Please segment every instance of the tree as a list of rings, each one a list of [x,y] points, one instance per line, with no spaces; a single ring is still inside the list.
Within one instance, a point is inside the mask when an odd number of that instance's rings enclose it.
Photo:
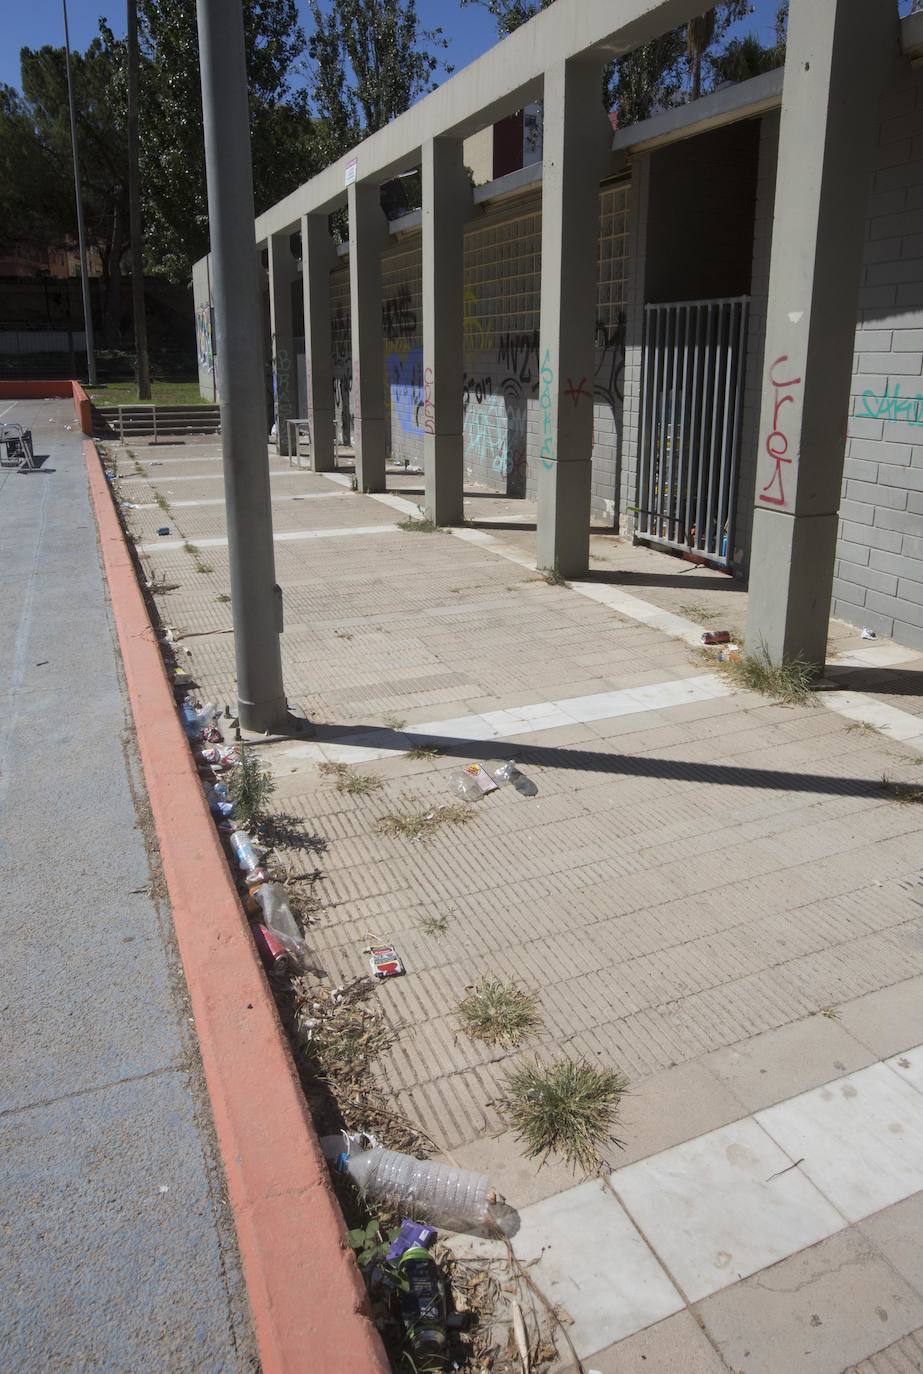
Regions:
[[[21,96],[8,86],[0,94],[0,183],[4,188],[4,218],[8,234],[59,249],[73,242],[76,233],[65,49],[47,46],[37,50],[21,49]],[[103,340],[110,348],[119,344],[120,286],[121,266],[128,242],[127,164],[124,157],[126,129],[125,90],[125,47],[101,21],[99,34],[83,54],[71,54],[88,244],[98,248],[102,261]]]
[[[704,13],[689,20],[686,27],[686,45],[691,74],[691,98],[695,100],[701,97],[701,82],[703,59],[714,41],[717,17],[715,8],[711,8]]]
[[[141,78],[141,157],[148,269],[177,282],[188,281],[192,262],[208,251],[208,218],[195,0],[139,0],[140,39],[143,58]],[[307,180],[324,166],[318,131],[311,118],[305,91],[293,89],[292,76],[307,50],[307,39],[298,21],[295,0],[243,0],[255,203],[258,214]]]
[[[541,11],[549,7],[553,0],[461,0],[461,5],[479,4],[494,17],[500,38],[506,37]]]
[[[448,45],[441,28],[423,29],[417,18],[415,0],[336,0],[326,15],[317,0],[309,0],[315,28],[308,46],[313,65],[312,104],[323,125],[326,155],[332,160],[409,108],[421,96],[435,87],[438,70],[452,71],[435,53]]]

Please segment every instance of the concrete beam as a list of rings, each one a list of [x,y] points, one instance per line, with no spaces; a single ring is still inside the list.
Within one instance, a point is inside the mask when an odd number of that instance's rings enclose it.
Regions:
[[[348,201],[350,252],[349,262],[350,276],[352,357],[352,390],[356,476],[359,491],[380,492],[385,490],[385,466],[389,443],[388,427],[389,419],[385,403],[381,275],[381,252],[388,239],[388,225],[380,203],[380,192],[377,184],[358,180],[349,186]]]
[[[776,188],[752,545],[747,643],[750,653],[766,653],[774,663],[801,656],[820,666],[825,659],[863,248],[865,212],[877,138],[879,98],[893,76],[898,50],[897,15],[889,0],[858,5],[852,0],[791,0]]]
[[[312,465],[315,472],[333,471],[336,465],[330,293],[330,273],[337,261],[336,246],[329,231],[327,215],[309,215],[302,218],[302,282],[304,302],[306,387]]]
[[[691,103],[668,110],[616,132],[612,141],[612,151],[647,152],[676,141],[696,136],[739,120],[756,117],[781,106],[784,69],[779,68],[767,73],[716,92]]]
[[[465,170],[461,140],[431,139],[423,146],[423,179],[422,258],[425,513],[438,524],[460,524],[464,517],[464,422],[462,393],[464,366],[464,229],[472,210],[472,197]]]
[[[603,62],[559,62],[545,74],[540,343],[541,347],[537,540],[537,567],[577,577],[588,569],[593,415],[594,338],[599,220],[599,183],[607,164],[611,129],[600,100]]]
[[[269,295],[270,305],[271,361],[273,380],[273,399],[278,451],[282,457],[290,454],[289,426],[287,422],[297,416],[297,380],[293,323],[292,288],[297,275],[297,265],[292,254],[289,234],[271,235],[268,244]]]
[[[258,218],[256,225],[256,239],[297,226],[302,214],[334,210],[346,200],[346,174],[351,162],[358,160],[358,177],[379,183],[420,162],[422,145],[428,139],[442,136],[462,139],[541,96],[543,78],[550,54],[560,61],[592,55],[600,64],[662,34],[702,12],[702,0],[583,0],[558,0],[552,5],[390,123]]]

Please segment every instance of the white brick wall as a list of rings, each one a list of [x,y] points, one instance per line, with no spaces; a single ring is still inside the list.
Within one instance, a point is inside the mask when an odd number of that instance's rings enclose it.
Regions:
[[[878,157],[869,199],[863,270],[835,573],[833,613],[854,624],[864,625],[907,644],[923,648],[923,77],[905,69],[882,103]]]

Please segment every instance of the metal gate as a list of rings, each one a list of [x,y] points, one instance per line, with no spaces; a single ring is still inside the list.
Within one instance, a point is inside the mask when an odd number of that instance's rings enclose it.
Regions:
[[[677,550],[687,551],[726,567],[733,562],[736,487],[749,297],[646,305],[640,438],[637,536]]]

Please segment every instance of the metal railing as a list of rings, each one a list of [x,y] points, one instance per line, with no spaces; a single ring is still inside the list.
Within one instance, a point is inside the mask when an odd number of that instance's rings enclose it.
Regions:
[[[638,537],[692,554],[724,567],[733,563],[739,441],[743,394],[749,300],[748,296],[645,306],[644,341],[638,483]]]

